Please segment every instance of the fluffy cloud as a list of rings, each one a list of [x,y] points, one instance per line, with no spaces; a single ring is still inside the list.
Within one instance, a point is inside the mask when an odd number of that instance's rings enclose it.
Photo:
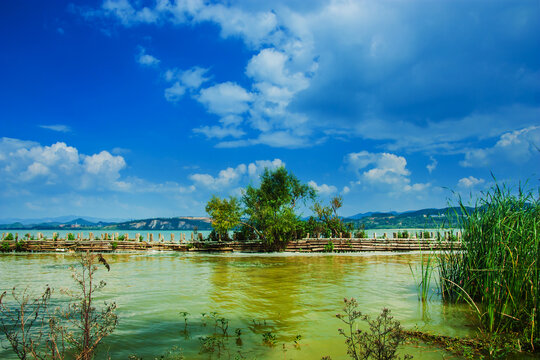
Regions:
[[[137,57],[137,62],[142,65],[145,66],[157,66],[160,62],[160,60],[155,57],[151,55],[146,53],[146,49],[142,48],[141,49]]]
[[[21,181],[28,183],[32,182],[34,186],[59,187],[66,186],[77,189],[84,189],[93,185],[112,189],[116,186],[115,181],[120,177],[119,173],[126,165],[124,159],[120,156],[114,156],[105,151],[90,156],[79,153],[77,149],[62,142],[58,142],[49,146],[42,146],[37,143],[18,140],[19,139],[1,138],[0,143],[0,175],[6,186],[17,186]]]
[[[478,179],[472,176],[468,176],[470,177],[461,178],[458,182],[458,187],[463,188],[469,189],[482,184],[485,182],[484,179]]]
[[[208,108],[208,111],[218,115],[224,116],[234,114],[241,114],[245,112],[249,109],[249,103],[252,99],[252,95],[236,83],[229,82],[225,82],[201,90],[200,94],[197,99]]]
[[[273,169],[286,165],[279,159],[271,160],[258,160],[247,165],[243,164],[240,164],[234,168],[233,167],[229,167],[223,170],[220,170],[217,176],[213,176],[209,174],[200,173],[192,174],[189,178],[197,185],[201,187],[213,190],[223,190],[230,189],[234,186],[238,185],[241,181],[257,177],[267,168],[269,169]]]
[[[185,93],[186,89],[178,82],[175,82],[173,85],[165,90],[164,95],[167,101],[174,102],[178,102],[182,97]]]
[[[335,186],[331,185],[323,184],[319,185],[314,181],[310,181],[309,180],[308,185],[315,189],[320,195],[327,196],[337,192],[337,188]]]
[[[180,79],[185,86],[192,89],[197,89],[204,83],[211,79],[206,76],[208,69],[202,68],[197,66],[182,72],[180,76]]]
[[[422,191],[429,187],[431,184],[410,184],[410,171],[406,168],[407,162],[404,157],[389,153],[371,153],[366,151],[362,151],[357,153],[349,153],[345,158],[345,162],[349,169],[353,171],[357,174],[358,180],[355,184],[362,184],[370,186],[386,187],[394,191],[399,192]]]
[[[144,7],[138,10],[133,7],[128,0],[104,0],[102,7],[104,14],[117,17],[125,26],[130,26],[139,23],[154,23],[158,20],[158,16],[154,11],[147,7]],[[95,12],[93,15],[97,15]]]
[[[539,153],[538,148],[540,145],[540,126],[532,126],[526,128],[502,134],[497,142],[492,147],[468,150],[465,155],[465,159],[460,164],[465,167],[484,167],[491,166],[502,161],[503,159],[511,163],[518,164],[526,163],[534,157],[538,158]]]
[[[259,176],[265,169],[274,170],[280,167],[284,167],[287,165],[280,159],[275,159],[273,160],[258,160],[248,165],[248,173],[250,177],[254,178]]]
[[[123,0],[105,0],[100,8],[81,13],[88,19],[103,17],[114,18],[127,27],[139,24],[166,23],[196,26],[203,22],[218,24],[222,37],[241,38],[249,50],[255,53],[247,63],[245,73],[251,83],[234,94],[222,94],[221,83],[205,89],[197,97],[214,115],[241,114],[245,117],[243,138],[220,143],[221,148],[264,144],[277,147],[308,146],[316,139],[355,137],[380,141],[388,151],[400,150],[451,153],[463,151],[473,141],[500,136],[504,133],[536,125],[539,112],[536,100],[540,93],[539,68],[537,60],[538,22],[534,5],[521,3],[494,4],[474,0],[466,6],[452,1],[427,2],[417,1],[402,2],[330,1],[294,2],[289,1],[216,3],[200,1],[161,0],[149,7],[140,2]],[[190,79],[176,79],[182,87],[189,87]],[[230,137],[238,136],[240,131],[228,131]],[[200,87],[203,83],[197,80],[191,86]],[[234,78],[222,84],[233,84]]]
[[[213,138],[222,139],[226,137],[231,137],[238,138],[243,136],[246,133],[240,129],[233,127],[218,126],[205,126],[198,128],[193,129],[194,132],[204,134],[207,138],[211,139]]]

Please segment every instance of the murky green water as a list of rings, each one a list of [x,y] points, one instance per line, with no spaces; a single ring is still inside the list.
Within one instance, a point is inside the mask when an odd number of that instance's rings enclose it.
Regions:
[[[222,359],[235,358],[240,352],[246,359],[319,359],[324,355],[330,355],[334,360],[347,358],[343,339],[336,330],[343,325],[334,315],[341,311],[343,297],[356,297],[363,313],[376,316],[383,307],[388,307],[405,328],[418,328],[445,335],[462,336],[472,332],[467,308],[462,306],[443,306],[436,293],[424,310],[417,298],[416,288],[409,267],[418,265],[420,258],[418,254],[373,253],[317,255],[291,254],[227,254],[145,253],[106,255],[111,265],[111,271],[99,270],[98,277],[106,280],[107,286],[99,299],[114,300],[118,303],[119,326],[102,349],[107,350],[112,359],[127,359],[129,354],[137,354],[147,359],[163,353],[175,345],[181,348],[188,359],[209,359],[210,354],[200,354],[200,337],[213,333],[213,321],[201,321],[201,313],[215,312],[230,320],[229,331],[231,338]],[[0,256],[0,287],[3,292],[15,285],[39,291],[46,283],[57,289],[73,286],[68,266],[77,262],[77,254],[9,254]],[[438,350],[410,345],[403,350],[419,359],[442,359],[444,354]],[[277,344],[274,348],[261,345],[263,331],[272,331],[277,337]],[[236,345],[234,331],[237,327],[242,329],[243,346]],[[181,311],[190,312],[186,334]],[[0,359],[16,358],[8,351],[0,349]],[[297,334],[302,336],[299,350],[292,345]],[[101,352],[99,358],[105,358],[105,353]]]

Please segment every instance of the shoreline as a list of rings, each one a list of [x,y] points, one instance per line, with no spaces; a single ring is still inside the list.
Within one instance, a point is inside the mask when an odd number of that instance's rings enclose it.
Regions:
[[[233,241],[227,242],[197,241],[190,242],[142,241],[130,240],[126,241],[114,240],[69,240],[63,239],[53,240],[2,240],[3,253],[21,252],[38,253],[48,252],[53,253],[80,252],[88,251],[93,252],[110,253],[160,251],[193,252],[232,252],[255,253],[268,253],[267,249],[261,241],[237,242]],[[430,250],[459,250],[461,246],[460,238],[456,241],[433,238],[421,239],[414,238],[400,239],[394,238],[390,239],[342,238],[310,238],[299,240],[290,241],[281,252],[314,253],[370,252],[376,251],[387,252]]]

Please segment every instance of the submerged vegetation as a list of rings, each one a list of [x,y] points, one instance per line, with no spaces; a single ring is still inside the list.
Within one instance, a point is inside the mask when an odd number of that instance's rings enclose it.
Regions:
[[[384,360],[401,359],[397,354],[397,349],[405,340],[405,334],[399,322],[393,319],[388,309],[384,308],[379,316],[373,320],[367,315],[362,314],[358,309],[358,304],[355,298],[347,299],[345,297],[344,302],[343,314],[338,314],[335,316],[346,325],[346,329],[339,329],[339,334],[346,338],[347,354],[354,360],[367,360],[371,359],[378,360]],[[369,326],[369,331],[363,331],[357,328],[357,319],[366,322]],[[403,360],[412,359],[412,356],[405,354]]]
[[[6,291],[0,295],[0,330],[19,359],[42,359],[61,360],[66,359],[89,360],[93,359],[97,350],[103,339],[112,333],[117,326],[116,303],[105,303],[102,308],[97,308],[95,304],[96,293],[104,287],[107,283],[95,280],[95,274],[98,269],[97,264],[101,263],[109,270],[109,265],[101,255],[85,253],[81,255],[78,268],[72,268],[72,276],[76,284],[77,291],[67,290],[61,291],[71,300],[64,306],[53,306],[51,299],[53,290],[47,286],[42,295],[34,297],[26,290],[20,291],[13,287],[10,300]]]

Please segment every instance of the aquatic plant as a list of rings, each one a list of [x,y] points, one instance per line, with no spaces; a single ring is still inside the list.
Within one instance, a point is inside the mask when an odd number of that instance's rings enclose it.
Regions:
[[[243,344],[242,337],[241,339],[242,331],[240,328],[236,328],[235,330],[236,340],[236,345],[238,346],[242,346]]]
[[[6,298],[7,292],[0,295],[0,330],[6,338],[15,354],[21,359],[48,359],[59,360],[68,359],[91,360],[102,340],[113,332],[117,324],[116,303],[108,303],[100,310],[94,305],[95,293],[107,285],[102,281],[96,284],[94,277],[97,270],[97,261],[101,262],[109,269],[109,265],[101,255],[85,253],[81,257],[78,269],[72,269],[72,275],[79,291],[66,290],[62,291],[72,300],[66,307],[53,309],[49,306],[52,292],[48,286],[41,296],[34,297],[25,290],[18,292],[14,287],[11,293],[13,301],[7,302]]]
[[[14,237],[12,233],[8,233],[5,237],[4,240],[14,240]]]
[[[118,247],[118,243],[117,241],[113,241],[110,243],[113,250],[116,250]]]
[[[190,314],[189,312],[184,311],[179,313],[183,318],[184,319],[185,327],[187,327],[187,323],[188,317]]]
[[[274,335],[271,331],[267,331],[262,334],[262,343],[265,345],[272,347],[276,345],[277,343],[277,338],[275,334]]]
[[[418,298],[424,303],[428,300],[433,272],[434,272],[433,257],[431,253],[426,253],[421,250],[420,253],[420,263],[419,268],[413,269],[409,263],[409,267],[415,282],[417,285]]]
[[[302,335],[298,334],[297,334],[294,339],[293,342],[294,340],[294,345],[298,350],[300,347],[300,342],[302,338]]]
[[[398,347],[405,341],[405,334],[399,322],[393,319],[388,309],[384,308],[381,313],[375,320],[371,320],[369,316],[362,314],[358,309],[358,304],[355,298],[347,299],[345,297],[344,302],[343,314],[338,314],[335,316],[347,325],[347,330],[338,329],[339,334],[345,337],[345,342],[347,346],[347,353],[352,359],[357,360],[361,359],[366,360],[371,359],[384,360],[399,359],[397,352]],[[357,328],[357,319],[366,322],[369,326],[369,331],[363,331]],[[411,359],[411,355],[404,355],[404,359]]]
[[[67,236],[67,240],[73,241],[74,239],[75,241],[75,237],[73,233],[68,233]]]
[[[229,320],[226,318],[223,317],[216,320],[218,321],[216,322],[217,326],[221,331],[223,336],[228,336],[227,332],[229,325]]]
[[[458,227],[463,228],[462,243],[462,252],[444,252],[439,257],[440,281],[441,291],[445,300],[468,302],[477,314],[482,329],[490,333],[515,332],[520,333],[531,349],[536,349],[540,346],[538,306],[539,302],[539,271],[540,249],[539,243],[540,223],[540,202],[538,196],[519,187],[515,194],[505,186],[494,185],[490,190],[483,194],[473,209],[469,211],[460,198],[459,203],[463,216],[458,218]]]

